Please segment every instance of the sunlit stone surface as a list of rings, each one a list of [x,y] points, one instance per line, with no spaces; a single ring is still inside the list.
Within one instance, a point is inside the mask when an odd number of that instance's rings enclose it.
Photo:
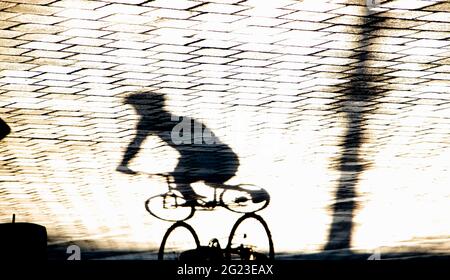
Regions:
[[[156,251],[169,223],[157,220],[145,211],[144,200],[166,190],[165,181],[143,175],[127,175],[114,171],[133,136],[138,117],[131,106],[123,104],[123,97],[141,90],[166,94],[168,111],[200,120],[239,155],[240,168],[230,183],[249,183],[263,187],[272,195],[269,207],[259,213],[267,222],[272,233],[276,251],[284,256],[322,252],[327,246],[336,202],[336,191],[343,182],[354,182],[353,210],[338,217],[353,222],[350,246],[354,252],[369,253],[373,251],[450,253],[450,177],[449,173],[450,143],[450,4],[445,1],[383,1],[379,7],[368,9],[363,1],[318,0],[248,1],[219,0],[93,1],[8,0],[0,2],[0,117],[12,127],[12,133],[0,142],[0,219],[7,223],[15,212],[16,220],[42,224],[48,228],[49,244],[79,244],[85,250]],[[130,167],[150,173],[171,172],[177,163],[178,153],[154,136],[146,139]],[[215,236],[225,246],[229,231],[240,215],[221,209],[211,212],[199,212],[189,221],[205,244]],[[211,194],[211,190],[200,183],[194,185],[200,194]],[[385,20],[367,25],[363,17],[369,15]],[[352,143],[353,131],[358,135],[358,143]],[[361,99],[358,94],[371,95]]]

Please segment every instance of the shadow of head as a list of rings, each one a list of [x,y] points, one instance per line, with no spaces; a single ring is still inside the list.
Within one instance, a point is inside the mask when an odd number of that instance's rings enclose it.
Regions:
[[[141,92],[135,93],[130,94],[124,98],[124,104],[130,105],[141,115],[151,115],[160,113],[164,113],[166,112],[164,108],[165,104],[165,97],[163,94],[151,92]]]

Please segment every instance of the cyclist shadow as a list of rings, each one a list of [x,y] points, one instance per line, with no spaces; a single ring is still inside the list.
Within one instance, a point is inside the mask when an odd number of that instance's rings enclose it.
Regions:
[[[137,156],[145,139],[150,135],[157,136],[167,145],[175,149],[180,155],[178,163],[173,172],[166,174],[151,174],[165,177],[169,188],[168,192],[148,199],[145,204],[147,211],[154,216],[162,220],[175,222],[167,231],[162,241],[158,258],[166,259],[168,255],[167,249],[172,250],[167,244],[171,244],[172,232],[181,230],[187,234],[187,238],[182,238],[182,244],[187,239],[192,241],[192,246],[185,247],[175,255],[177,259],[204,259],[212,260],[237,258],[244,259],[250,259],[273,258],[274,252],[270,231],[265,221],[254,213],[268,206],[270,197],[264,189],[249,185],[225,185],[227,181],[235,175],[239,165],[239,159],[235,152],[218,138],[209,128],[197,120],[188,117],[174,115],[165,108],[165,96],[161,94],[148,92],[132,93],[126,97],[124,103],[132,106],[140,117],[136,127],[136,134],[127,147],[117,171],[129,174],[138,173],[128,167],[133,158]],[[217,241],[207,246],[201,246],[198,238],[193,228],[183,221],[192,217],[196,209],[202,209],[211,210],[219,205],[232,211],[245,214],[239,218],[233,227],[229,237],[228,244],[225,249],[220,248]],[[250,222],[254,224],[265,232],[267,253],[263,254],[254,249],[254,244],[246,244],[242,242],[236,247],[236,239],[242,229],[242,225]],[[214,200],[199,204],[205,198],[196,194],[190,185],[199,181],[203,182],[214,189]],[[165,218],[166,213],[176,218]],[[175,244],[181,239],[174,239]],[[244,236],[250,236],[245,231]]]
[[[212,187],[223,184],[235,175],[239,165],[239,159],[235,152],[218,138],[206,125],[194,119],[184,116],[178,116],[171,113],[165,108],[165,98],[163,94],[147,92],[132,93],[126,97],[124,103],[132,106],[140,117],[136,129],[136,134],[127,147],[117,171],[130,174],[136,174],[128,166],[132,159],[137,156],[145,139],[150,135],[157,136],[167,145],[175,149],[179,154],[178,163],[172,174],[176,186],[186,200],[195,200],[199,197],[192,188],[190,184],[201,181]]]

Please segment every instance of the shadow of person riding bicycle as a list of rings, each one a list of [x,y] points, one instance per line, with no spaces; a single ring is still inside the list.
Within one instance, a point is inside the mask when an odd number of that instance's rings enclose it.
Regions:
[[[150,135],[156,135],[168,145],[176,150],[180,155],[177,165],[172,173],[176,187],[188,203],[195,203],[196,200],[203,197],[197,195],[191,186],[192,183],[202,181],[207,185],[212,187],[225,182],[235,175],[239,164],[238,157],[229,146],[223,143],[203,124],[191,118],[173,115],[165,109],[165,98],[163,94],[145,92],[131,94],[125,98],[125,103],[133,106],[136,112],[141,116],[136,128],[136,136],[129,144],[124,154],[122,161],[116,170],[128,174],[135,174],[136,172],[129,168],[128,164],[138,153],[144,140]]]
[[[136,129],[136,135],[128,145],[126,149],[121,162],[116,170],[128,174],[138,174],[144,172],[137,172],[129,167],[130,162],[137,156],[145,139],[150,135],[157,136],[180,154],[177,165],[173,172],[167,173],[147,174],[151,177],[158,176],[165,178],[168,188],[167,192],[151,197],[145,203],[146,210],[153,216],[162,220],[176,222],[168,230],[162,241],[158,258],[163,259],[169,256],[168,250],[178,252],[180,246],[172,246],[168,245],[173,237],[173,232],[184,229],[188,236],[174,240],[186,240],[191,236],[195,242],[180,254],[176,253],[177,258],[186,257],[191,259],[195,256],[205,258],[212,258],[220,256],[230,259],[232,255],[237,255],[242,259],[260,258],[260,254],[254,248],[239,241],[240,246],[235,246],[237,236],[241,235],[247,238],[248,234],[238,234],[245,226],[253,221],[253,225],[249,229],[261,228],[266,240],[267,256],[273,259],[274,252],[270,232],[264,220],[254,213],[265,208],[269,203],[270,197],[264,189],[249,184],[229,185],[225,183],[236,174],[239,164],[238,157],[230,147],[222,142],[203,123],[191,118],[174,115],[165,109],[165,98],[162,94],[146,92],[129,94],[125,99],[125,104],[132,105],[140,117]],[[212,210],[217,207],[223,207],[231,211],[244,214],[235,224],[230,235],[227,246],[222,252],[216,241],[215,246],[201,246],[195,231],[187,224],[182,222],[192,217],[196,210]],[[213,199],[209,200],[195,192],[191,185],[199,180],[214,189]]]
[[[177,165],[172,173],[161,175],[166,177],[169,189],[178,191],[184,200],[183,206],[199,206],[199,202],[205,198],[194,191],[191,184],[201,181],[212,188],[231,189],[251,193],[251,200],[256,203],[268,200],[268,194],[264,191],[257,191],[248,188],[244,190],[242,186],[228,185],[224,183],[234,176],[239,166],[238,156],[229,146],[224,143],[207,127],[202,123],[192,118],[174,115],[165,109],[165,98],[163,94],[147,92],[129,94],[125,99],[125,104],[132,105],[140,117],[139,121],[136,127],[136,135],[127,147],[117,171],[129,174],[138,174],[129,167],[129,163],[138,154],[144,140],[150,135],[157,136],[180,154]],[[214,208],[216,206],[228,206],[219,204],[215,197],[214,201],[200,205]],[[168,177],[172,178],[171,182]]]

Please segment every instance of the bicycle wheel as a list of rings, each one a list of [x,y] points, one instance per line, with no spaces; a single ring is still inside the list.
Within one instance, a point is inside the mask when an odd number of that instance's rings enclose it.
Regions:
[[[200,248],[200,244],[199,239],[193,228],[191,226],[184,222],[179,221],[172,225],[166,232],[161,243],[158,255],[158,260],[180,260],[182,254],[186,252],[198,250]]]
[[[259,211],[263,209],[268,205],[270,201],[270,197],[266,190],[252,185],[241,185],[238,187],[225,189],[223,193],[221,194],[220,199],[224,206],[226,208],[231,211],[239,213],[250,213]]]
[[[262,218],[262,217],[253,213],[248,213],[237,220],[233,227],[229,236],[227,247],[225,251],[225,256],[227,260],[273,260],[274,258],[274,247],[270,231],[266,223]]]
[[[194,206],[184,206],[185,200],[182,196],[177,194],[173,192],[170,192],[162,194],[149,198],[145,203],[145,207],[148,212],[155,217],[162,220],[173,222],[186,220],[192,217],[195,211]]]

